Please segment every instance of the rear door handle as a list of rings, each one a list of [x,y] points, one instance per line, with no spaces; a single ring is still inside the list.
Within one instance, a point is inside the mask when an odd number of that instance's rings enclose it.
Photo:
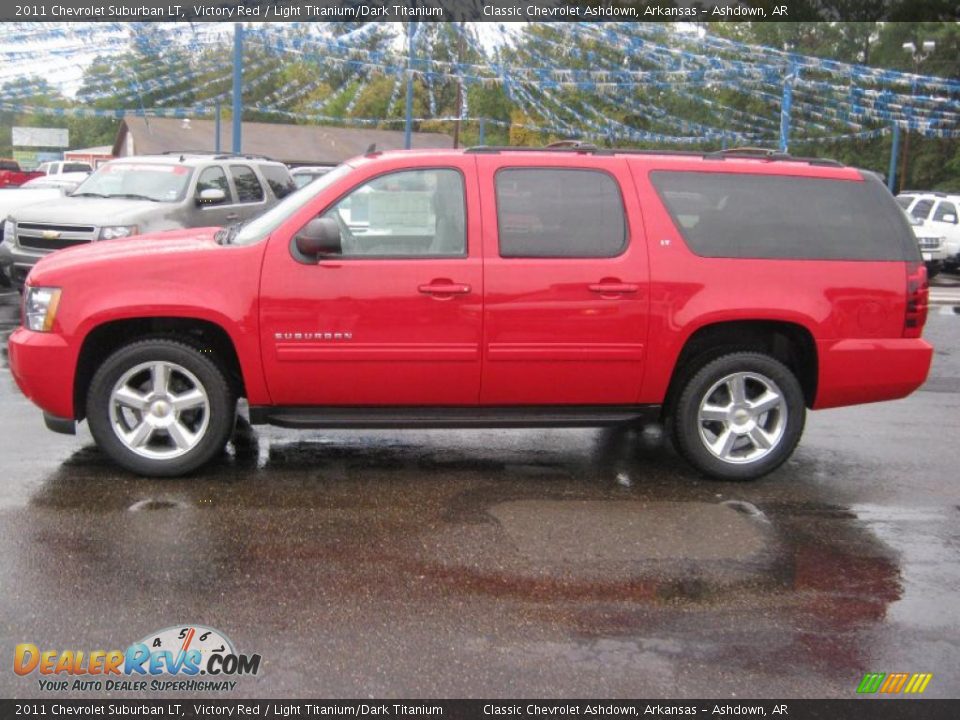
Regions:
[[[634,293],[638,291],[639,286],[635,284],[625,283],[606,283],[602,282],[588,285],[588,289],[592,292],[602,294],[617,294]]]
[[[471,286],[467,284],[448,282],[434,282],[430,284],[420,285],[418,289],[420,293],[440,296],[447,295],[467,294],[471,292]]]

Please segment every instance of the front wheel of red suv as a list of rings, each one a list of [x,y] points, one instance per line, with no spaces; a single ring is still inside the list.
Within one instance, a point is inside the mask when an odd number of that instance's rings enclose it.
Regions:
[[[213,360],[187,344],[167,339],[151,339],[132,343],[117,350],[106,360],[93,377],[87,397],[87,418],[91,432],[99,447],[119,465],[140,475],[156,477],[171,477],[189,473],[207,462],[223,449],[235,424],[236,399],[223,373]]]
[[[805,421],[805,403],[801,386],[791,370],[773,357],[758,352],[736,352],[710,361],[693,374],[682,389],[673,414],[673,436],[679,451],[691,464],[710,477],[722,480],[753,480],[773,471],[790,457],[801,437]]]

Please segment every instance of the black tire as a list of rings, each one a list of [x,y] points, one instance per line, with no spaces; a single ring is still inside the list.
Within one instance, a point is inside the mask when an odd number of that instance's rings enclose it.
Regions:
[[[91,381],[86,400],[87,418],[91,432],[99,447],[117,464],[137,474],[149,477],[173,477],[186,474],[202,466],[223,450],[235,426],[236,398],[214,356],[204,355],[190,345],[172,339],[146,339],[129,344],[115,351],[99,368]],[[160,459],[139,455],[121,440],[111,418],[111,405],[114,388],[127,373],[146,363],[167,363],[185,370],[198,382],[206,396],[206,407],[193,412],[206,419],[195,445],[178,456]],[[175,445],[173,438],[163,431],[151,433]],[[182,413],[169,406],[165,413],[181,418]],[[173,378],[187,378],[175,369]],[[172,446],[169,451],[178,451]]]
[[[795,449],[804,429],[806,408],[802,388],[792,371],[781,362],[768,355],[758,352],[734,352],[706,362],[699,369],[694,370],[681,390],[672,414],[672,435],[678,451],[698,470],[713,479],[743,481],[756,479],[773,471],[788,459]],[[705,436],[714,437],[713,432],[726,426],[700,420],[700,407],[709,392],[714,399],[725,391],[722,381],[739,373],[746,373],[748,393],[751,387],[763,387],[759,378],[774,382],[786,406],[760,417],[763,423],[778,421],[783,423],[776,442],[761,456],[754,460],[749,459],[748,452],[763,452],[749,438],[733,433],[737,437],[736,444],[747,449],[731,451],[744,453],[741,457],[725,460],[710,450]],[[701,433],[701,424],[707,431]]]

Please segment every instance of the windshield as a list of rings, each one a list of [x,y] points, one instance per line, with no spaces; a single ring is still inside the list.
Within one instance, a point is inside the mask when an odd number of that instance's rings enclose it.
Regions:
[[[253,244],[265,238],[288,218],[318,195],[325,189],[351,172],[352,168],[347,165],[340,165],[333,170],[286,197],[282,201],[266,212],[244,225],[236,233],[232,233],[229,241],[233,244],[246,245]]]
[[[139,163],[110,163],[101,167],[77,188],[73,196],[109,197],[148,200],[158,202],[175,202],[183,199],[192,173],[192,169],[182,165]]]

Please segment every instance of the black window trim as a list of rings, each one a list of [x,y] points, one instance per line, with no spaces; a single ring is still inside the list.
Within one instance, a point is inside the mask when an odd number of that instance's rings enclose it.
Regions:
[[[467,260],[470,256],[470,241],[466,175],[460,167],[452,166],[432,166],[416,166],[389,170],[371,176],[352,186],[312,216],[311,220],[323,216],[348,196],[363,186],[383,177],[406,172],[448,170],[456,171],[461,176],[464,216],[464,250],[463,254],[449,255],[341,255],[321,259],[321,262],[328,261],[405,260]],[[313,265],[317,262],[304,256],[296,248],[295,237],[305,225],[297,229],[291,236],[289,249],[292,257],[299,263]]]
[[[554,260],[558,261],[575,260],[611,260],[623,257],[631,246],[632,236],[630,224],[623,193],[623,189],[616,175],[605,168],[582,166],[509,164],[498,167],[493,176],[494,209],[497,221],[497,254],[500,259],[511,261],[538,260]],[[608,176],[613,182],[616,188],[623,214],[624,226],[624,237],[618,253],[614,255],[570,256],[542,255],[506,256],[502,255],[501,240],[501,221],[499,209],[499,198],[497,190],[497,178],[501,172],[511,170],[544,170],[553,171],[558,170],[576,172],[594,172]]]

